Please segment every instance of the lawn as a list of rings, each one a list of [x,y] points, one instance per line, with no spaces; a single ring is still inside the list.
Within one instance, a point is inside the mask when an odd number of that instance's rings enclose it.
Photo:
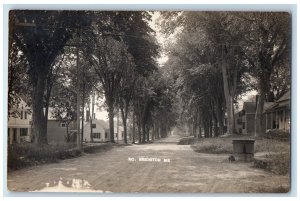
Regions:
[[[193,144],[191,144],[191,148],[196,152],[200,153],[223,154],[227,154],[229,155],[233,153],[233,149],[232,140],[235,139],[255,139],[255,144],[254,147],[255,151],[254,158],[254,167],[261,168],[267,170],[276,174],[284,175],[289,173],[290,167],[290,140],[279,140],[275,138],[264,138],[256,139],[254,137],[247,135],[230,135],[230,136],[214,138],[202,138],[195,140]],[[258,158],[256,158],[255,154],[261,156]]]

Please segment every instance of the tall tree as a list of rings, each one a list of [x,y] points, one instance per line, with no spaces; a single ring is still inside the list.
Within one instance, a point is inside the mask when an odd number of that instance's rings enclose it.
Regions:
[[[290,13],[270,12],[258,12],[256,13],[240,14],[239,17],[243,19],[248,28],[245,37],[247,46],[243,50],[251,71],[254,76],[257,80],[258,98],[255,120],[255,135],[260,136],[264,133],[263,120],[263,114],[264,102],[269,101],[267,96],[271,90],[271,78],[274,71],[279,66],[284,66],[289,69],[290,63],[290,48],[291,26]]]
[[[67,41],[71,38],[75,28],[81,25],[87,25],[87,21],[84,20],[83,11],[37,11],[39,10],[31,11],[26,11],[19,10],[10,12],[15,16],[9,20],[13,20],[13,27],[14,27],[12,35],[18,46],[25,56],[29,67],[28,73],[32,89],[33,130],[33,135],[35,138],[35,143],[40,145],[47,143],[47,134],[46,130],[47,126],[47,116],[44,112],[44,95],[47,82],[47,77],[50,72],[50,69],[55,59],[61,52]]]
[[[170,13],[163,13],[165,20],[162,21],[163,29],[166,33],[177,33],[176,38],[184,36],[183,40],[178,43],[182,44],[176,47],[180,50],[184,49],[180,47],[186,47],[183,51],[190,53],[182,54],[180,60],[186,63],[191,67],[199,70],[204,68],[216,69],[216,74],[221,71],[223,84],[222,85],[226,102],[227,124],[227,133],[234,133],[234,101],[236,97],[243,88],[243,78],[242,57],[240,52],[241,40],[244,34],[244,26],[241,20],[229,12],[172,12]],[[218,110],[219,115],[212,113],[211,116],[216,120],[217,118],[222,125],[220,117],[223,109],[222,101],[217,101],[217,98],[213,98],[214,105],[210,100],[207,104],[214,108]],[[207,96],[215,96],[208,92]],[[167,20],[171,20],[171,22],[164,22]],[[213,106],[218,103],[218,107]],[[218,83],[213,82],[214,86]],[[205,86],[211,86],[209,84]]]
[[[114,120],[113,122],[114,114],[114,108],[117,102],[119,91],[120,93],[120,83],[124,74],[124,73],[130,64],[129,63],[131,56],[128,52],[125,44],[110,37],[103,37],[98,35],[92,54],[90,56],[90,61],[92,65],[100,83],[101,87],[96,87],[97,90],[104,93],[105,98],[105,102],[108,108],[109,117],[110,135],[110,141],[114,143]]]

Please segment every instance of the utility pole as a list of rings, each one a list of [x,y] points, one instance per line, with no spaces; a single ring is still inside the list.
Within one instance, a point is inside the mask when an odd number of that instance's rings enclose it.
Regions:
[[[92,97],[92,111],[90,111],[90,123],[91,133],[90,134],[91,142],[93,142],[93,128],[92,127],[93,123],[91,122],[93,122],[94,114],[94,110],[95,98],[95,94],[93,90],[92,94],[93,92]]]
[[[77,148],[81,151],[82,149],[80,137],[80,90],[77,90],[77,102],[76,100],[77,118]],[[76,50],[76,57],[77,73],[77,89],[81,88],[80,87],[80,78],[79,61],[79,45],[77,45]]]
[[[117,144],[119,140],[118,141],[119,135],[119,108],[117,108]]]

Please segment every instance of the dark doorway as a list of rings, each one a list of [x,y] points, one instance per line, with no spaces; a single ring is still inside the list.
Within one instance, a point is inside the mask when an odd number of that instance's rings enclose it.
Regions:
[[[17,140],[17,128],[13,128],[13,142],[15,142],[16,144]]]

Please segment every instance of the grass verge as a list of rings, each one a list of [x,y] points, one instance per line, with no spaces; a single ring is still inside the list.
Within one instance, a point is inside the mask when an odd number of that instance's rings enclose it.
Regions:
[[[262,138],[256,139],[254,147],[255,151],[254,160],[254,167],[263,169],[272,173],[280,175],[284,175],[289,174],[290,170],[290,143],[288,140],[284,140],[276,138],[272,138],[268,137],[269,138]],[[230,135],[232,136],[213,138],[204,138],[198,139],[195,143],[190,146],[196,152],[200,153],[223,154],[232,154],[233,150],[232,139],[253,139],[253,137],[245,135],[244,136],[236,135]],[[256,158],[257,154],[261,156]]]
[[[81,156],[83,154],[76,148],[76,144],[66,143],[57,144],[53,144],[38,146],[34,144],[28,143],[22,144],[13,144],[8,146],[7,167],[8,171],[21,169],[23,168],[40,164],[51,163],[57,162],[61,160],[77,157]],[[82,150],[86,153],[92,153],[100,151],[104,151],[111,148],[111,144],[102,144],[98,145],[88,145],[90,146],[84,145]]]

